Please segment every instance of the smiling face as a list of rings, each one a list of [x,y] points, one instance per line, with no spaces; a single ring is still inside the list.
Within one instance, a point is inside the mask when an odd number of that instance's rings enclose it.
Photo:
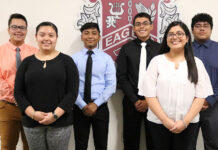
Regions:
[[[100,35],[99,31],[95,28],[90,28],[88,29],[84,29],[86,30],[82,31],[81,40],[83,41],[84,45],[87,49],[91,50],[97,47],[97,45],[100,39]]]
[[[167,45],[169,46],[170,50],[184,50],[185,45],[188,41],[188,38],[185,33],[183,29],[178,25],[177,26],[173,26],[169,31],[167,35]]]
[[[13,45],[18,46],[19,46],[24,43],[25,38],[27,33],[27,25],[25,21],[21,19],[17,19],[16,18],[12,19],[8,29],[8,32],[10,37],[10,41]]]
[[[139,17],[135,19],[133,30],[138,38],[142,41],[145,41],[149,39],[150,37],[150,33],[152,29],[153,31],[153,23],[152,25],[148,18],[144,17]]]
[[[54,29],[50,26],[41,26],[36,34],[36,40],[38,44],[40,50],[49,51],[55,50],[55,48],[57,40],[57,34]]]
[[[203,43],[210,39],[210,38],[212,31],[210,24],[207,22],[197,22],[194,26],[192,32],[194,36],[194,39],[199,42],[202,43]]]

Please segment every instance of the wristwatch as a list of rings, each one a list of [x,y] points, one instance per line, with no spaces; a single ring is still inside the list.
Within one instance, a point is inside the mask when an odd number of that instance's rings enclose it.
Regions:
[[[56,121],[59,117],[53,112],[52,111],[53,117]]]

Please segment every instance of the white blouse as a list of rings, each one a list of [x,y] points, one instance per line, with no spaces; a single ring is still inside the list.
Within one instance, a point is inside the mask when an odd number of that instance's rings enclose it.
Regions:
[[[145,77],[143,89],[142,89],[145,97],[156,97],[158,100],[163,110],[167,115],[167,116],[175,121],[182,120],[189,110],[195,97],[201,98],[205,98],[208,96],[213,94],[213,92],[210,80],[205,68],[201,60],[195,57],[195,61],[197,66],[198,74],[198,81],[196,85],[188,80],[188,70],[186,60],[179,63],[179,67],[175,70],[175,63],[170,61],[166,58],[165,54],[163,54],[153,58],[150,63],[147,70]],[[150,109],[148,110],[147,119],[150,121],[155,123],[162,124],[160,120],[156,116]],[[190,122],[195,123],[199,121],[199,114]]]

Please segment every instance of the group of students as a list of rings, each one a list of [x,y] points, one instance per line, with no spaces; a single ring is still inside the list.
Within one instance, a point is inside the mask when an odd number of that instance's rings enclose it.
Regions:
[[[210,40],[211,33],[213,25],[212,17],[208,14],[202,13],[195,15],[192,19],[191,29],[194,36],[194,43],[192,41],[190,32],[185,24],[180,21],[175,21],[169,24],[165,32],[164,36],[160,45],[150,39],[150,32],[153,28],[151,18],[148,14],[140,13],[135,16],[133,23],[133,29],[137,37],[136,39],[127,43],[121,49],[117,61],[117,72],[118,82],[125,95],[123,99],[123,108],[124,150],[139,150],[141,120],[144,120],[146,135],[146,145],[148,150],[196,150],[197,140],[200,126],[203,134],[205,150],[214,150],[218,149],[217,125],[218,121],[216,116],[218,111],[216,101],[218,100],[217,93],[218,77],[217,62],[218,54],[217,50],[218,46],[217,42]],[[146,66],[147,70],[142,69],[141,66]],[[199,112],[201,113],[199,121]]]
[[[174,21],[167,28],[161,44],[152,40],[150,36],[153,26],[150,15],[146,13],[137,13],[133,21],[133,30],[138,37],[122,46],[116,61],[117,70],[111,57],[97,47],[101,38],[98,23],[85,23],[81,28],[81,38],[85,47],[71,57],[62,53],[55,48],[58,37],[58,30],[55,24],[48,22],[42,22],[36,28],[35,36],[38,46],[38,50],[24,43],[27,30],[27,19],[21,14],[11,14],[8,23],[8,31],[10,38],[8,42],[0,46],[0,133],[2,150],[15,150],[19,137],[20,130],[24,150],[67,150],[72,130],[74,128],[75,150],[86,150],[88,146],[89,133],[92,125],[95,150],[107,150],[109,119],[109,113],[107,102],[116,89],[116,75],[120,88],[124,91],[123,106],[123,138],[125,150],[139,150],[139,146],[141,126],[141,121],[144,120],[147,150],[195,150],[200,126],[203,134],[205,150],[218,150],[217,121],[218,108],[217,104],[218,74],[217,51],[218,43],[210,39],[213,26],[212,17],[204,12],[193,17],[191,26],[194,39],[192,43],[191,34],[186,25],[180,21]]]

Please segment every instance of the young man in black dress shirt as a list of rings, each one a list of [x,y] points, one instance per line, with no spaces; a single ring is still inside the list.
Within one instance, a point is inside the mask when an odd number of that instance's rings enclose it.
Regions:
[[[122,46],[119,55],[117,59],[117,72],[118,82],[125,95],[123,99],[123,128],[124,146],[124,150],[139,150],[140,136],[141,126],[141,122],[144,118],[144,124],[146,128],[146,121],[147,103],[144,97],[138,94],[138,82],[139,70],[141,50],[142,46],[141,45],[142,41],[146,43],[146,68],[150,61],[154,56],[158,55],[160,47],[160,44],[154,41],[150,37],[150,33],[153,28],[153,26],[150,15],[146,13],[139,13],[134,17],[133,24],[133,30],[136,34],[137,38],[133,40]],[[145,127],[146,135],[147,150],[151,150],[151,143],[149,140],[149,132]]]

